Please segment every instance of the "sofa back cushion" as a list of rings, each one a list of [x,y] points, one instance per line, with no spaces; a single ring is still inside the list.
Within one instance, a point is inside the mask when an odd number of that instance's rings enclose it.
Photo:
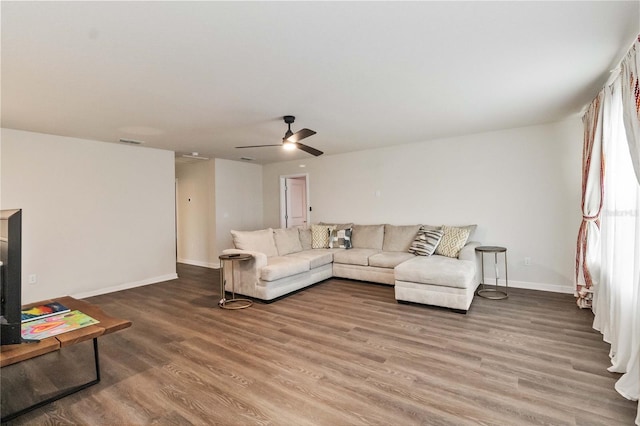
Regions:
[[[384,241],[382,249],[387,252],[407,252],[412,243],[416,237],[417,234],[420,229],[421,225],[397,226],[386,224],[384,226]]]
[[[263,253],[268,257],[278,256],[278,252],[275,244],[272,227],[264,230],[252,231],[241,231],[231,230],[232,237],[235,248],[239,249],[259,252]]]
[[[333,223],[319,222],[318,225],[321,225],[334,226],[336,230],[344,230],[352,228],[353,224],[354,223]]]
[[[353,225],[352,230],[352,248],[364,248],[381,250],[383,246],[384,236],[384,224],[378,225]]]
[[[310,228],[298,228],[300,242],[303,250],[311,250],[312,248],[312,232]]]
[[[293,253],[299,252],[303,250],[299,236],[299,232],[297,228],[286,228],[282,229],[274,229],[274,239],[276,247],[278,251],[279,256],[284,256],[288,254]]]

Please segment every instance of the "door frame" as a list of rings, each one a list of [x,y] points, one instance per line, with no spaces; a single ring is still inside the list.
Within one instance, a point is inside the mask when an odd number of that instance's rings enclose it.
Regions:
[[[305,177],[305,185],[307,208],[307,227],[311,222],[311,215],[312,211],[310,209],[311,204],[310,199],[310,179],[308,173],[299,173],[301,174],[282,175],[279,177],[280,185],[280,228],[286,228],[286,222],[285,218],[286,212],[286,206],[285,183],[287,178],[298,178]]]

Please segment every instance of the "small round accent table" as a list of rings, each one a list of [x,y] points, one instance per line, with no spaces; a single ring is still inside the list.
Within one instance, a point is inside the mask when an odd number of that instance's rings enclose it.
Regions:
[[[489,299],[498,300],[508,298],[508,282],[507,259],[507,248],[498,246],[479,246],[474,250],[481,253],[482,259],[482,283],[481,281],[482,289],[477,291],[478,296]],[[484,263],[484,253],[493,253],[494,255],[495,279],[496,281],[494,289],[487,289],[485,284]],[[505,285],[504,291],[499,289],[498,282],[499,277],[498,260],[498,253],[504,253]]]
[[[221,274],[220,278],[221,288],[220,290],[221,294],[221,298],[218,304],[219,308],[233,310],[248,308],[254,303],[249,299],[235,298],[235,281],[234,266],[235,262],[246,261],[254,257],[249,254],[239,253],[237,254],[224,254],[219,256],[221,263],[221,269],[220,267]],[[226,299],[225,288],[226,283],[224,270],[226,261],[231,262],[231,272],[232,294],[232,299]]]

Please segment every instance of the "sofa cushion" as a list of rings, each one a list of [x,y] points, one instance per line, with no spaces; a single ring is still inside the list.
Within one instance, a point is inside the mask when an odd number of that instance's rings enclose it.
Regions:
[[[294,228],[286,228],[282,229],[274,229],[274,239],[276,247],[278,251],[279,256],[284,256],[288,254],[302,251],[302,246],[300,240],[299,233],[298,229]]]
[[[273,281],[308,271],[310,269],[309,265],[309,261],[305,259],[288,256],[286,257],[277,256],[268,258],[267,265],[260,270],[260,278],[265,281]]]
[[[351,237],[352,233],[352,228],[346,229],[335,229],[331,231],[330,239],[329,244],[329,248],[338,248],[351,249],[352,247]]]
[[[234,247],[238,249],[253,251],[264,253],[267,257],[278,256],[278,251],[274,242],[273,229],[268,227],[267,229],[255,231],[241,231],[231,230]]]
[[[454,258],[457,258],[460,251],[466,243],[470,235],[471,231],[469,227],[460,227],[462,228],[455,227],[443,226],[442,229],[445,232],[436,249],[435,254],[441,255]]]
[[[340,251],[333,254],[334,262],[337,263],[367,266],[369,265],[369,257],[380,252],[381,251],[376,249],[356,248],[352,248],[354,249]]]
[[[312,233],[311,229],[307,228],[298,228],[300,242],[303,250],[311,250],[312,248]]]
[[[384,237],[384,225],[380,224],[381,225],[354,225],[352,228],[352,245],[354,248],[382,250]]]
[[[444,231],[437,229],[439,230],[426,229],[425,227],[421,227],[410,247],[408,252],[415,255],[430,256],[434,253],[444,234]]]
[[[332,263],[333,259],[333,254],[331,251],[323,249],[316,249],[312,250],[307,250],[290,254],[286,257],[291,257],[303,259],[308,261],[310,269],[312,269],[328,264]]]
[[[395,267],[394,272],[396,281],[401,281],[461,288],[468,288],[473,285],[475,274],[475,266],[473,261],[461,260],[443,256],[434,255],[429,257],[421,256],[416,256],[411,259],[404,262]]]
[[[325,248],[329,248],[329,239],[331,231],[335,229],[335,225],[321,225],[314,224],[312,227],[312,248],[315,249]]]
[[[335,226],[336,231],[337,230],[341,230],[348,229],[353,227],[353,223],[331,223],[319,222],[318,224],[320,225]]]
[[[397,226],[386,224],[384,226],[384,241],[382,250],[386,252],[407,252],[410,246],[421,227],[420,225]]]
[[[369,266],[379,267],[386,268],[394,268],[399,264],[415,257],[414,255],[405,251],[406,252],[384,252],[373,255],[369,257]]]

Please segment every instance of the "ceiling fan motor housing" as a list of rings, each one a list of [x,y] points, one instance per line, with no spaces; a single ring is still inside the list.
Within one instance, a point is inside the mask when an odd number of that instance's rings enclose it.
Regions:
[[[291,130],[291,125],[295,120],[295,116],[287,115],[283,117],[283,118],[286,124],[288,124],[288,129],[285,134],[283,138],[283,143],[284,143],[286,139],[287,139],[293,135],[293,133]]]

